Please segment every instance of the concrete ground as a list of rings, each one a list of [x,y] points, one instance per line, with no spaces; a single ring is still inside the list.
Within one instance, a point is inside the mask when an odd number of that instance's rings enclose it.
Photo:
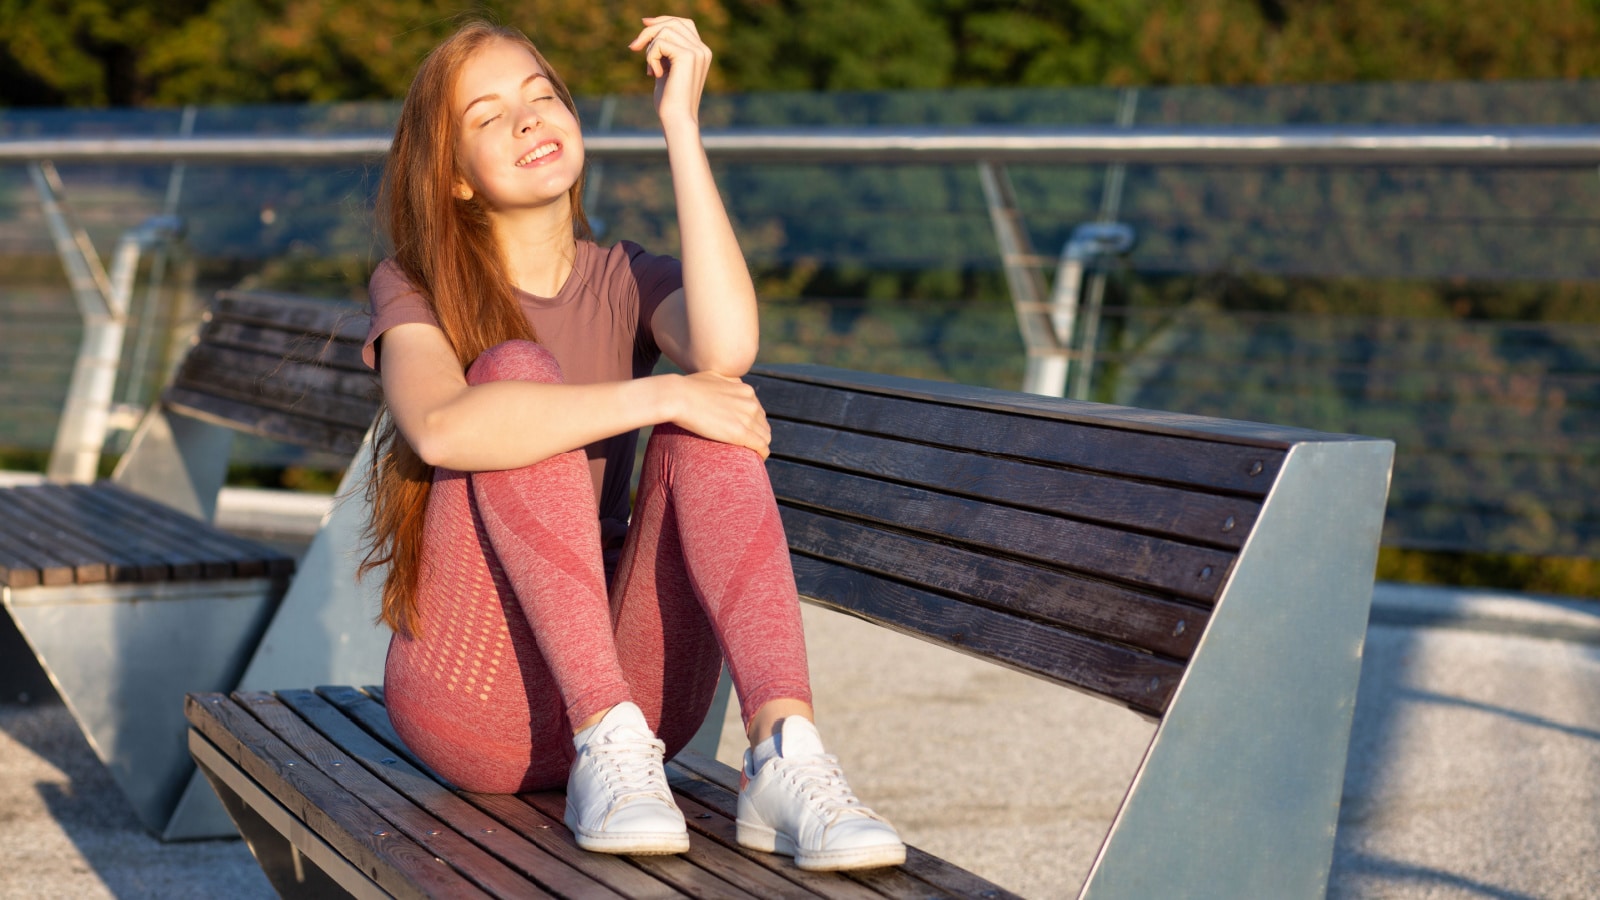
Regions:
[[[1594,898],[1600,890],[1600,603],[1381,585],[1375,595],[1329,897],[1341,898]],[[1153,727],[1124,710],[831,613],[808,608],[805,613],[820,722],[861,796],[898,824],[909,840],[1032,898],[1071,897],[1083,877]],[[63,707],[47,698],[19,704],[8,696],[0,708],[0,898],[270,898],[271,892],[242,842],[226,840],[163,845],[144,832]],[[737,760],[736,727],[727,729],[719,757]],[[17,664],[0,659],[0,675]]]

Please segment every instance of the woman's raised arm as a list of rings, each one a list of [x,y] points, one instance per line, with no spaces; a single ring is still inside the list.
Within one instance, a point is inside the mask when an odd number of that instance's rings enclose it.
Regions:
[[[629,46],[644,53],[647,71],[656,77],[655,98],[668,148],[681,239],[684,289],[660,304],[651,322],[657,343],[669,358],[689,372],[714,372],[734,378],[744,374],[754,362],[759,342],[755,291],[745,261],[717,189],[700,137],[698,109],[712,55],[690,20],[676,17],[645,18],[645,27]]]

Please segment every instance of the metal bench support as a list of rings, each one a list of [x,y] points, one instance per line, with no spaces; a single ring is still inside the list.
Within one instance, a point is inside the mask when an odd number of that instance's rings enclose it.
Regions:
[[[1329,874],[1393,445],[1376,442],[1302,443],[1292,449],[1202,639],[1092,868],[1081,896],[1098,900],[1159,897],[1321,897]]]

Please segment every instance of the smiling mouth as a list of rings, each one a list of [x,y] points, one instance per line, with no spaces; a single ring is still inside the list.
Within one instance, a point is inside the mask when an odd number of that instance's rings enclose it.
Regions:
[[[551,142],[539,146],[522,157],[515,164],[518,168],[530,165],[560,150],[560,143]]]

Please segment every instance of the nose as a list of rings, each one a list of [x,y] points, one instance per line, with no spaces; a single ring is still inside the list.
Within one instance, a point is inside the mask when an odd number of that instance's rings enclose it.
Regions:
[[[518,124],[518,134],[526,134],[532,131],[534,127],[540,123],[541,119],[536,103],[523,105]]]

